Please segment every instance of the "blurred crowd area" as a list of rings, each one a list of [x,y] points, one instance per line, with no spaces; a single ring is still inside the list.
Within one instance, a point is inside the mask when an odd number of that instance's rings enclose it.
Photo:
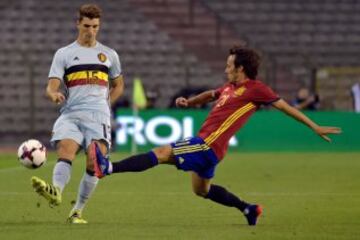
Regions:
[[[119,53],[126,85],[125,94],[115,107],[131,107],[132,80],[136,77],[141,79],[145,87],[149,108],[173,108],[173,100],[178,96],[190,96],[207,89],[217,87],[225,81],[223,73],[228,49],[234,44],[243,44],[257,49],[263,57],[263,61],[259,78],[271,86],[282,97],[296,106],[301,105],[295,101],[312,102],[309,110],[353,111],[356,107],[356,96],[360,94],[357,86],[360,81],[360,2],[355,0],[256,0],[105,0],[96,2],[103,10],[103,15],[99,41],[113,48]],[[83,0],[63,1],[31,0],[1,0],[0,5],[0,74],[0,128],[1,144],[22,139],[26,136],[49,136],[54,121],[58,115],[59,107],[50,103],[44,96],[48,73],[53,55],[57,49],[74,41],[76,37],[76,13],[79,6],[88,2]],[[301,100],[301,89],[307,89],[306,100]]]

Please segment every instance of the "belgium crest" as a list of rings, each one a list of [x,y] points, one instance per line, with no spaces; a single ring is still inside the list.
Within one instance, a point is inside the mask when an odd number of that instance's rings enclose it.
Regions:
[[[99,53],[98,56],[99,61],[104,62],[108,59],[107,58],[105,54],[101,53]]]

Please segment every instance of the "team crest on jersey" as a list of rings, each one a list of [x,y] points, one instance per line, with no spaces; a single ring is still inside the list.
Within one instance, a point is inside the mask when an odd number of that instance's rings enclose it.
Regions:
[[[240,96],[245,92],[246,88],[245,87],[241,87],[239,88],[234,92],[236,96]]]
[[[98,56],[99,61],[104,62],[108,59],[107,58],[105,54],[101,53],[99,53]]]

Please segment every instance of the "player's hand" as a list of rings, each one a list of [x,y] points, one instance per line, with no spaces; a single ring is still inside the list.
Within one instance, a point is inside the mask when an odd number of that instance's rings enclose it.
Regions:
[[[60,92],[54,92],[50,94],[50,97],[51,101],[59,105],[60,104],[65,100],[65,96]]]
[[[187,99],[183,97],[180,97],[176,99],[175,102],[176,106],[179,107],[188,107],[188,101]]]
[[[321,137],[325,140],[329,142],[331,142],[331,139],[326,135],[331,134],[340,134],[342,132],[341,128],[335,127],[324,126],[320,126],[314,129],[314,131]]]

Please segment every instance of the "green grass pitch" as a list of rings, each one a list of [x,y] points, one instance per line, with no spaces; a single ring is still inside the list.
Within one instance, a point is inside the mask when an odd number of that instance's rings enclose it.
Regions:
[[[84,218],[90,222],[86,225],[71,225],[64,223],[71,208],[71,201],[75,199],[79,181],[84,171],[84,159],[79,157],[74,164],[72,178],[63,195],[63,202],[61,206],[52,209],[34,193],[30,185],[30,176],[35,175],[50,180],[55,160],[54,154],[50,154],[50,159],[45,166],[37,170],[29,170],[19,165],[14,154],[0,154],[0,239],[32,239],[36,240],[63,239],[240,239],[260,239],[264,240],[281,239],[360,239],[360,153],[263,153],[229,154],[224,161],[218,166],[214,182],[226,187],[246,200],[262,204],[264,208],[264,212],[256,227],[247,226],[243,217],[236,209],[221,206],[195,196],[191,191],[190,178],[189,174],[178,171],[173,166],[161,166],[143,173],[130,173],[113,175],[102,180],[84,212]],[[112,154],[112,160],[126,156],[125,154]]]

